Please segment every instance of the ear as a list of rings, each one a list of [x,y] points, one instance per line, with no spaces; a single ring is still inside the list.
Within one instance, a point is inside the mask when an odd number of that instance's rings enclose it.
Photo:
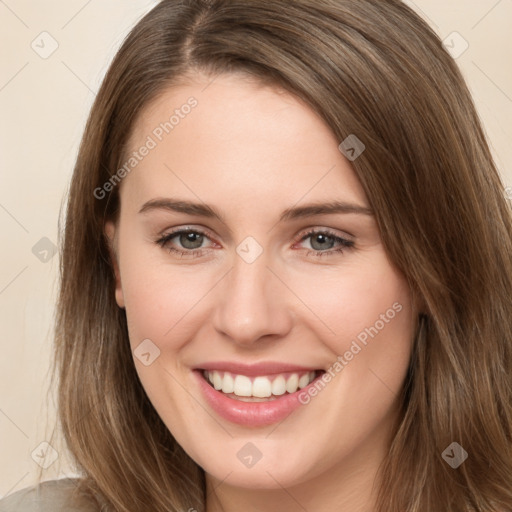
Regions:
[[[119,267],[117,252],[116,224],[112,221],[107,221],[104,226],[111,262],[114,270],[115,278],[115,297],[117,305],[121,308],[125,308],[124,297],[122,289]]]

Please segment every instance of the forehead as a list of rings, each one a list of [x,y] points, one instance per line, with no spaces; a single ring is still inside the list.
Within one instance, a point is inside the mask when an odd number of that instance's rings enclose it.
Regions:
[[[247,79],[238,75],[221,75],[213,79],[200,76],[183,84],[169,88],[143,110],[133,128],[129,143],[129,153],[137,152],[145,145],[152,148],[137,163],[122,184],[132,196],[144,197],[170,190],[174,196],[177,187],[183,192],[206,198],[211,196],[237,198],[242,206],[247,201],[265,198],[289,202],[311,194],[318,198],[325,193],[338,192],[339,198],[367,204],[360,184],[348,161],[338,149],[339,142],[324,121],[306,104],[288,92]]]

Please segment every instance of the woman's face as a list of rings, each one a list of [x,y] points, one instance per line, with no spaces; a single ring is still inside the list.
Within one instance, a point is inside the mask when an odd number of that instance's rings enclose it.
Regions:
[[[181,446],[214,480],[245,488],[284,488],[318,478],[334,478],[375,469],[386,450],[398,412],[398,395],[407,371],[414,325],[410,291],[403,277],[387,258],[367,199],[349,161],[338,147],[340,142],[314,112],[290,94],[232,75],[221,75],[211,83],[199,76],[191,83],[170,89],[142,113],[130,138],[129,172],[120,184],[121,208],[118,224],[107,223],[106,230],[116,249],[117,305],[125,308],[135,367],[152,404]]]

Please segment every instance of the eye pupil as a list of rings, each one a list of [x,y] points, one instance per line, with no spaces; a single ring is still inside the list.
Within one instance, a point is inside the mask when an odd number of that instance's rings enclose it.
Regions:
[[[180,242],[182,246],[188,249],[196,249],[201,247],[203,240],[203,235],[198,233],[191,232],[185,233],[180,235]],[[187,245],[191,242],[192,246]]]
[[[325,249],[327,244],[329,247],[327,248],[332,248],[332,243],[329,245],[329,243],[325,244],[330,241],[333,242],[333,237],[320,233],[314,236],[311,240],[311,245],[314,249],[318,249],[321,250]],[[320,241],[319,244],[317,244],[317,241]],[[319,245],[316,247],[314,245]]]

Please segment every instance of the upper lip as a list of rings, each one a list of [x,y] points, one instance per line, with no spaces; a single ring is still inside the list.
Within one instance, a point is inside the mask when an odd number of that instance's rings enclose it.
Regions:
[[[236,374],[250,376],[259,376],[276,374],[290,372],[305,372],[318,370],[321,368],[273,361],[267,361],[253,364],[231,361],[216,361],[212,362],[207,362],[197,365],[196,369],[211,371],[227,371]]]

